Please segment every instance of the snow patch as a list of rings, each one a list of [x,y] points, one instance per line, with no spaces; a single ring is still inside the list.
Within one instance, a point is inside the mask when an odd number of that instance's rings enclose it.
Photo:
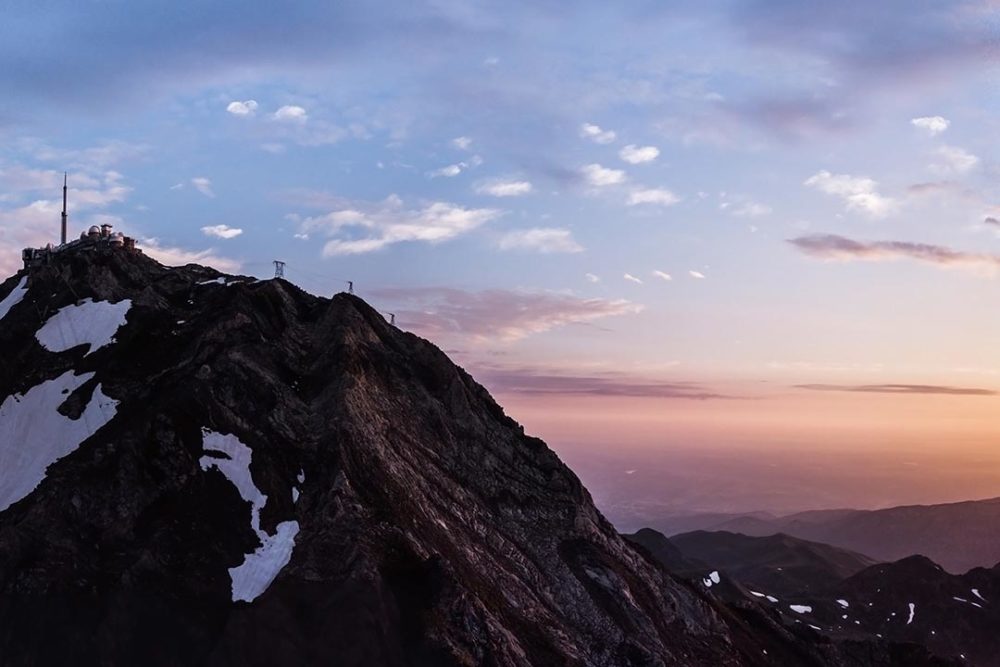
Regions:
[[[220,277],[218,278],[201,281],[196,284],[200,286],[211,284],[219,284],[226,285],[226,277]]]
[[[954,600],[965,603],[970,604],[978,608],[982,608],[982,605],[973,601],[968,600],[964,598],[956,596],[952,596]]]
[[[703,583],[706,587],[711,588],[713,584],[718,584],[722,581],[718,572],[719,571],[712,571],[708,576],[708,577],[703,579]]]
[[[26,285],[28,279],[25,275],[18,284],[0,303],[0,321],[4,318],[14,306],[21,302],[27,293]]]
[[[909,611],[909,617],[907,621],[907,625],[911,624],[913,621],[915,613],[915,604],[911,602],[912,603],[908,603]]]
[[[64,307],[51,317],[36,334],[36,338],[43,347],[53,352],[62,352],[83,344],[90,345],[87,355],[113,342],[117,330],[126,323],[126,316],[131,306],[131,301],[126,299],[114,304],[106,301],[96,302],[89,298],[79,304]]]
[[[244,562],[239,566],[229,569],[232,585],[232,600],[251,602],[264,592],[290,560],[299,528],[298,521],[288,521],[277,524],[275,535],[269,535],[260,528],[260,512],[268,499],[254,483],[250,469],[252,451],[234,435],[203,430],[203,446],[205,451],[225,454],[229,458],[202,457],[199,461],[202,471],[215,467],[234,485],[242,498],[251,504],[251,527],[262,543],[253,553],[246,554]]]
[[[984,602],[988,601],[982,596],[977,588],[972,588],[971,591],[974,595]]]
[[[70,419],[56,411],[69,395],[93,377],[94,373],[75,375],[72,370],[59,377],[45,382],[20,395],[9,396],[0,407],[0,512],[30,494],[44,478],[48,467],[77,449],[82,443],[116,416],[118,402],[103,395],[100,384],[95,388],[89,403],[78,419]]]
[[[297,503],[298,499],[299,499],[300,495],[299,489],[297,487],[293,487],[291,491],[292,498],[293,502],[293,504]]]
[[[790,605],[789,608],[797,613],[802,614],[812,612],[812,607],[807,605]]]
[[[233,600],[251,602],[265,591],[284,567],[289,563],[295,544],[295,539],[299,531],[298,521],[287,521],[277,524],[275,535],[270,536],[260,531],[256,531],[263,544],[251,554],[247,554],[243,564],[229,570],[232,582]]]
[[[841,599],[836,600],[836,601],[841,607],[846,608],[844,609],[849,608],[849,604],[847,600]]]

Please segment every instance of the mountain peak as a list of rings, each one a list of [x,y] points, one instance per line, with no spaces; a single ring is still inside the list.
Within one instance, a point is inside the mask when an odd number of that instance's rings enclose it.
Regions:
[[[677,580],[627,544],[596,509],[580,481],[541,440],[527,436],[478,383],[429,342],[394,327],[359,297],[315,297],[282,280],[257,281],[194,265],[169,269],[139,254],[69,253],[0,285],[0,342],[9,353],[0,361],[0,465],[6,480],[0,487],[0,651],[8,664],[148,664],[537,665],[755,664],[764,651],[812,655],[823,665],[833,653],[793,637],[762,615],[750,627],[710,595]]]

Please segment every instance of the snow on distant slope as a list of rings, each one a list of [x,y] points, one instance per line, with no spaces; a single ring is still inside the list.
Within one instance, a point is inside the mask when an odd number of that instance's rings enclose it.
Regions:
[[[113,342],[115,333],[126,323],[126,316],[131,306],[131,301],[127,299],[114,303],[105,301],[95,302],[89,298],[79,304],[64,307],[51,317],[36,334],[36,338],[42,346],[53,352],[61,352],[83,344],[89,344],[87,355]]]
[[[19,283],[0,303],[0,321],[8,314],[10,310],[22,300],[27,293],[26,285],[28,276],[24,276]]]
[[[74,451],[81,443],[115,417],[118,402],[103,395],[100,384],[95,388],[89,404],[80,417],[74,420],[60,414],[56,409],[65,401],[67,396],[93,377],[93,373],[77,375],[70,371],[57,378],[43,383],[20,395],[9,396],[0,407],[0,512],[30,494],[44,478],[48,466]]]
[[[290,560],[299,528],[298,521],[288,521],[277,524],[275,535],[269,535],[260,528],[260,512],[268,499],[254,483],[250,469],[253,451],[234,435],[217,433],[205,430],[203,434],[203,446],[206,452],[222,453],[230,458],[218,458],[204,455],[200,460],[201,469],[206,470],[215,467],[234,485],[243,499],[251,504],[251,528],[261,541],[261,545],[253,553],[247,554],[242,564],[229,570],[232,583],[232,600],[251,602],[265,591]]]

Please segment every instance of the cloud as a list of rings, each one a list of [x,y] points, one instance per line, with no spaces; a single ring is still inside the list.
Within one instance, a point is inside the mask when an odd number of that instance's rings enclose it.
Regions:
[[[705,279],[706,277],[704,274],[698,271],[694,270],[689,270],[688,273],[690,277],[697,279]]]
[[[663,188],[648,188],[646,189],[636,189],[631,191],[626,201],[626,206],[632,206],[648,204],[662,206],[671,206],[681,201],[681,198],[671,191]]]
[[[994,217],[989,216],[984,219],[984,224],[1000,227],[1000,220]]]
[[[943,146],[934,151],[934,155],[938,158],[937,162],[931,166],[932,169],[941,173],[964,173],[974,168],[980,162],[978,157],[961,148],[953,146]]]
[[[199,192],[207,197],[214,198],[215,194],[212,188],[210,179],[202,177],[191,178],[191,183]]]
[[[533,186],[531,182],[520,180],[491,180],[477,184],[475,188],[475,193],[489,195],[497,197],[514,197],[526,195],[533,191]]]
[[[796,388],[821,391],[901,394],[912,395],[951,395],[974,396],[995,396],[998,392],[988,389],[950,386],[911,384],[843,385],[822,384],[803,384],[795,386]]]
[[[241,101],[232,101],[227,105],[226,110],[229,113],[238,116],[250,116],[254,115],[258,107],[258,103],[254,100]]]
[[[273,115],[273,119],[281,122],[300,123],[305,123],[308,119],[307,111],[303,107],[295,105],[286,105],[279,108]]]
[[[331,238],[325,245],[322,252],[324,257],[372,252],[400,242],[422,242],[434,244],[457,238],[500,216],[502,211],[487,208],[473,209],[446,202],[433,202],[414,208],[406,208],[397,196],[393,195],[378,203],[354,203],[326,198],[338,208],[324,215],[301,219],[298,232],[302,234],[320,232]],[[317,203],[324,199],[319,197]]]
[[[500,394],[553,395],[623,397],[701,400],[734,398],[716,392],[699,384],[690,382],[659,382],[629,377],[623,374],[612,373],[589,375],[564,374],[542,369],[522,368],[503,368],[486,366],[474,369],[477,379],[491,391]]]
[[[474,292],[442,287],[404,288],[374,290],[373,297],[394,307],[400,326],[434,339],[449,338],[469,338],[480,341],[492,340],[515,341],[529,336],[572,324],[586,324],[598,319],[639,313],[643,306],[628,301],[578,297],[563,293],[503,290],[499,289]]]
[[[660,152],[657,147],[651,146],[638,147],[633,144],[629,144],[620,150],[619,157],[623,160],[631,164],[638,164],[650,162],[654,160],[659,156]]]
[[[599,164],[593,163],[584,166],[581,170],[582,175],[587,183],[592,186],[601,187],[623,183],[626,179],[626,175],[624,171],[607,168],[603,167]]]
[[[1000,268],[1000,256],[996,255],[958,251],[943,246],[897,241],[862,242],[836,235],[826,235],[818,234],[789,239],[788,242],[805,254],[824,260],[845,261],[859,260],[870,261],[887,261],[901,259],[909,259],[945,267],[962,267],[985,270],[991,273]]]
[[[608,144],[614,142],[617,136],[614,131],[604,130],[600,127],[594,124],[584,123],[581,127],[580,133],[582,137],[590,139],[596,143],[601,144]]]
[[[463,162],[442,167],[427,173],[431,177],[454,177],[460,174],[467,165]]]
[[[0,167],[0,186],[7,195],[14,193],[27,193],[32,192],[54,194],[61,193],[63,182],[63,172],[49,169],[35,169],[26,167],[22,165],[11,165],[6,167]],[[92,188],[100,186],[100,180],[82,172],[77,172],[68,176],[69,183],[77,187],[83,186]]]
[[[152,149],[149,145],[130,143],[118,140],[105,141],[92,146],[78,149],[70,149],[53,147],[37,139],[26,137],[15,141],[16,148],[36,161],[56,165],[62,170],[68,169],[83,172],[106,170],[122,163],[145,157]]]
[[[658,277],[665,281],[671,281],[673,280],[671,275],[665,272],[658,270],[653,270],[652,273],[655,277]]]
[[[925,117],[920,117],[911,119],[911,124],[920,129],[926,131],[929,135],[934,136],[947,130],[950,125],[950,121],[942,116],[929,116]]]
[[[590,273],[586,273],[585,276],[586,280],[591,283],[594,284],[601,282],[601,278],[594,274]]]
[[[450,143],[452,146],[460,150],[468,150],[472,143],[472,139],[466,136],[462,136],[452,139]]]
[[[546,254],[553,253],[574,253],[581,252],[585,249],[573,239],[570,230],[553,228],[536,228],[532,229],[512,231],[504,235],[499,242],[500,249],[505,250],[518,249],[535,251]]]
[[[755,202],[748,202],[733,210],[733,215],[744,217],[759,217],[770,214],[773,210],[771,207],[766,205]]]
[[[221,225],[207,226],[201,228],[202,233],[208,236],[224,239],[231,239],[243,234],[243,229],[229,227],[228,225],[220,224]]]
[[[222,272],[234,273],[239,271],[242,265],[241,261],[216,255],[214,249],[208,249],[196,251],[175,247],[161,245],[157,239],[153,238],[143,239],[141,245],[143,252],[161,263],[172,266],[180,266],[192,263],[210,266]]]
[[[643,284],[642,280],[626,272],[623,276],[624,280],[638,284]]]
[[[804,185],[817,188],[824,193],[840,197],[845,201],[848,210],[858,210],[873,218],[881,218],[893,211],[896,207],[896,202],[891,198],[883,196],[877,192],[878,183],[872,179],[841,174],[833,174],[828,171],[822,170],[805,181]]]

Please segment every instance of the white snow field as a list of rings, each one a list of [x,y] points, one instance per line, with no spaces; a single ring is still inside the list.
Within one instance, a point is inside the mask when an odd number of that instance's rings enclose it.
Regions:
[[[48,466],[76,450],[82,442],[98,431],[116,415],[118,402],[103,395],[100,384],[95,388],[89,404],[80,417],[74,420],[60,414],[57,409],[69,395],[92,377],[94,373],[75,375],[72,370],[57,378],[43,383],[23,394],[10,396],[0,406],[0,512],[30,494],[44,478]]]
[[[251,602],[264,592],[290,560],[299,528],[298,521],[288,521],[278,524],[274,535],[269,535],[260,528],[260,512],[268,498],[254,484],[250,470],[252,451],[235,436],[203,430],[203,446],[206,451],[218,452],[228,455],[228,459],[203,456],[199,461],[203,471],[215,467],[234,485],[243,499],[251,504],[251,527],[261,541],[261,545],[253,553],[247,554],[242,565],[229,569],[232,584],[232,600]]]
[[[36,334],[36,338],[43,347],[53,352],[61,352],[83,344],[89,344],[88,355],[114,341],[114,337],[119,328],[126,323],[126,316],[131,306],[131,301],[127,299],[114,303],[105,301],[95,302],[89,298],[76,305],[65,306],[50,318]]]
[[[22,300],[27,293],[26,285],[28,276],[24,276],[19,283],[0,303],[0,321],[8,314],[10,310]]]

